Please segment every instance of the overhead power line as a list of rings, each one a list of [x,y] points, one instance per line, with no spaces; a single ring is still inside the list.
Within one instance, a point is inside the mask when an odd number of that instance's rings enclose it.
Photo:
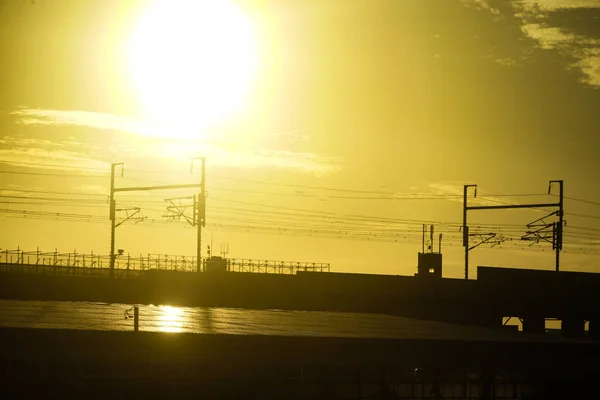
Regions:
[[[566,196],[562,196],[565,198],[563,199],[568,199],[574,201],[585,203],[593,205],[597,205],[600,206],[600,202],[596,201],[589,200],[578,198]],[[555,196],[557,195],[552,195]]]
[[[105,203],[105,200],[97,200],[86,198],[82,199],[68,198],[44,197],[28,196],[24,196],[2,195],[0,193],[0,198],[9,199],[15,199],[19,200],[23,199],[30,200],[40,200],[48,202],[58,202],[56,201],[64,202],[68,202],[75,203],[73,202],[95,203]]]
[[[596,219],[600,219],[600,216],[591,215],[587,214],[571,213],[565,213],[565,215],[569,215],[583,218]]]
[[[108,162],[106,168],[83,167],[57,164],[48,164],[27,162],[17,161],[4,160],[0,160],[0,163],[12,165],[20,165],[34,167],[47,168],[66,169],[70,169],[88,171],[95,171],[104,172],[108,174],[110,170],[110,165]]]
[[[54,173],[35,172],[23,171],[12,171],[0,170],[0,174],[11,174],[22,175],[45,176],[67,177],[84,178],[102,178],[106,180],[107,176],[99,175],[90,175],[76,174]]]
[[[407,241],[420,241],[421,234],[419,230],[409,226],[399,227],[388,227],[380,225],[358,224],[328,224],[320,223],[316,224],[309,221],[292,223],[288,221],[256,219],[245,217],[239,218],[227,214],[223,215],[214,215],[212,219],[216,221],[212,226],[215,230],[223,230],[248,233],[275,234],[289,236],[319,237],[337,239],[348,239],[397,243]],[[96,215],[5,209],[0,211],[10,216],[43,219],[88,222],[106,222],[108,217]],[[568,234],[572,238],[565,244],[566,248],[575,245],[586,251],[597,248],[596,238],[574,234]],[[444,233],[445,237],[444,242],[448,245],[461,246],[462,235],[457,232],[451,231]],[[511,242],[524,246],[520,240],[522,232],[516,233],[504,233],[506,241],[504,246]],[[156,220],[148,219],[145,226],[173,226],[173,223],[163,220]]]
[[[0,192],[7,192],[30,193],[50,194],[65,195],[73,195],[96,196],[108,196],[108,194],[95,193],[75,192],[61,192],[41,190],[30,190],[14,188],[0,188]]]
[[[399,199],[407,199],[410,197],[429,197],[433,199],[442,198],[459,198],[463,196],[459,193],[434,193],[430,192],[412,193],[404,193],[393,191],[367,190],[308,185],[274,182],[267,181],[225,176],[212,174],[207,175],[212,179],[219,179],[242,182],[273,186],[314,190],[348,193],[365,194],[373,194],[395,196]],[[0,160],[0,163],[30,166],[44,168],[61,168],[86,171],[94,171],[103,172],[108,176],[109,168],[78,167],[72,166],[26,162],[17,162],[6,160]],[[547,196],[547,194],[536,193],[520,194],[506,194],[484,194],[484,196],[501,197],[522,197]],[[160,174],[175,174],[180,175],[186,173],[177,171],[165,171],[138,169],[128,169],[129,172]],[[48,173],[36,173],[16,171],[0,171],[0,173],[30,174],[35,175],[42,174],[46,175]],[[365,197],[365,199],[380,200],[389,198],[373,197]],[[335,198],[362,199],[362,197],[341,197],[330,197]],[[223,190],[242,191],[239,189],[221,189]],[[152,181],[158,183],[166,183],[163,181]],[[69,176],[64,174],[57,174],[60,176]],[[278,195],[281,193],[272,193]]]
[[[344,214],[272,205],[263,203],[258,203],[213,197],[215,200],[257,207],[259,209],[222,207],[210,205],[208,209],[224,209],[239,213],[262,214],[267,217],[275,214],[280,216],[285,215],[290,219],[296,218],[318,220],[340,220],[364,222],[383,224],[407,224],[420,225],[424,223],[445,224],[450,226],[459,227],[459,222],[426,221],[420,220],[403,219],[356,214]],[[69,197],[50,197],[5,195],[0,197],[13,200],[9,204],[30,204],[40,206],[48,206],[57,205],[59,201],[65,205],[80,206],[91,204],[98,204],[102,206],[106,205],[106,195],[87,194],[98,198],[96,199],[84,199]],[[152,204],[159,206],[164,205],[164,199],[154,199],[148,196],[140,196],[141,200],[135,200],[127,197],[119,202],[149,209],[143,205]],[[71,192],[49,192],[33,190],[21,190],[1,189],[5,190],[39,194],[44,193],[54,193],[62,195],[78,195],[81,193]],[[490,226],[506,229],[511,227],[522,228],[521,224],[477,224],[481,227]]]

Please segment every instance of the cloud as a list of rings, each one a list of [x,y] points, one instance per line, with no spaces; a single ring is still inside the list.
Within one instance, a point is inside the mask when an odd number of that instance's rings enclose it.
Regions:
[[[430,193],[440,196],[444,195],[453,196],[448,199],[462,204],[464,200],[464,185],[469,184],[475,184],[471,182],[437,182],[428,184],[428,189]],[[467,195],[467,199],[469,206],[489,206],[513,204],[504,199],[498,198],[493,196],[478,194],[477,198],[474,195],[474,189],[470,187]]]
[[[600,30],[597,20],[600,15],[600,0],[520,0],[513,2],[517,11],[515,15],[520,19],[522,32],[528,37],[536,41],[541,49],[548,50],[559,50],[574,60],[569,67],[581,70],[582,76],[581,82],[596,88],[600,88]]]
[[[600,88],[600,25],[597,21],[600,17],[600,0],[515,0],[503,3],[490,0],[460,0],[463,5],[498,14],[510,12],[520,21],[521,29],[524,35],[534,40],[542,50],[559,50],[574,60],[569,67],[579,70],[582,74],[581,82],[596,88]],[[509,58],[498,58],[494,61],[505,66],[514,66],[518,64],[517,60]],[[502,12],[491,4],[503,4]]]
[[[576,65],[583,71],[585,75],[584,82],[590,85],[600,87],[600,48],[595,49],[591,49],[586,51],[586,55],[580,58],[579,62]]]
[[[482,10],[486,10],[494,14],[500,14],[500,10],[491,6],[490,1],[486,0],[461,0],[461,3],[466,6],[471,7],[475,7],[478,9]]]
[[[102,186],[98,185],[77,185],[72,187],[74,190],[82,193],[93,194],[105,195],[108,196],[110,191],[107,187]],[[148,194],[148,192],[144,192],[140,195]]]
[[[63,125],[80,126],[98,129],[119,131],[136,134],[149,137],[169,137],[169,132],[173,132],[167,126],[147,121],[139,120],[130,117],[85,111],[77,110],[58,110],[40,109],[21,108],[9,113],[18,117],[17,122],[26,125],[51,125],[58,126]]]
[[[463,186],[466,184],[473,184],[469,182],[434,182],[427,185],[426,191],[431,194],[437,196],[449,196],[450,200],[463,203],[463,198],[461,197],[463,194]],[[470,193],[470,198],[472,198],[472,193]]]
[[[90,171],[95,170],[104,170],[109,171],[110,166],[109,163],[97,160],[89,157],[83,153],[59,148],[60,146],[56,144],[50,144],[45,141],[38,141],[30,139],[22,140],[15,138],[4,138],[4,144],[10,144],[10,147],[0,148],[0,162],[17,166],[41,166],[45,169],[65,171],[70,171],[74,168]],[[96,172],[88,172],[92,174]]]
[[[520,29],[529,37],[537,41],[542,49],[553,49],[560,45],[563,45],[575,39],[574,36],[556,27],[546,27],[536,23],[529,24],[523,24]]]
[[[203,155],[211,165],[223,167],[250,168],[272,168],[293,170],[319,174],[326,174],[340,169],[339,159],[308,152],[296,152],[288,148],[299,142],[307,142],[308,136],[294,132],[261,134],[256,132],[223,132],[199,135],[183,131],[178,127],[155,124],[149,121],[139,120],[129,117],[75,110],[56,110],[20,108],[9,113],[16,117],[16,122],[23,125],[44,126],[78,126],[87,128],[122,132],[132,134],[123,138],[119,144],[118,155],[130,158],[151,158],[156,157],[172,160],[190,159]],[[83,147],[95,146],[99,159],[106,159],[113,154],[106,144],[74,141],[59,144],[48,141],[33,140],[26,148],[22,141],[19,146],[4,150],[4,155],[13,157],[13,161],[28,159],[43,160],[48,158],[65,162],[69,161],[82,161],[86,166],[95,162],[84,157],[78,160],[77,152]],[[64,149],[74,145],[80,147],[70,153]],[[99,162],[103,168],[107,168],[108,162]],[[168,136],[173,132],[179,132],[177,137]]]
[[[517,65],[517,61],[515,59],[508,57],[504,57],[506,58],[496,58],[494,61],[498,64],[509,67],[512,67]]]
[[[560,9],[573,8],[579,8],[600,7],[600,0],[519,0],[518,2],[523,9],[530,11],[552,11]]]

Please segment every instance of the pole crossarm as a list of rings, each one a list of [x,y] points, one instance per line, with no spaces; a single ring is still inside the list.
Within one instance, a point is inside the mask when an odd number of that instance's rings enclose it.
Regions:
[[[125,216],[127,217],[115,225],[115,227],[118,227],[127,221],[131,219],[141,211],[142,210],[138,207],[134,207],[136,208],[121,209],[117,209],[114,211],[125,211],[127,215]],[[134,211],[130,214],[129,215],[129,211]]]
[[[554,228],[555,224],[553,223],[547,223],[544,219],[557,215],[558,211],[556,211],[538,219],[527,224],[527,227],[531,229],[536,228],[536,229],[527,231],[520,239],[526,241],[531,241],[530,247],[535,244],[543,241],[554,244],[555,237],[549,241],[548,235],[553,232],[547,230],[550,228]]]
[[[548,239],[548,235],[552,232],[545,230],[554,226],[554,224],[549,224],[542,227],[534,231],[529,231],[521,237],[521,240],[527,241],[531,241],[535,242],[530,245],[530,246],[541,241],[545,241],[549,243],[554,243],[553,241]]]
[[[480,242],[470,247],[469,246],[469,251],[472,250],[481,245],[490,242],[497,237],[497,233],[491,232],[490,233],[478,234],[477,233],[473,234],[469,234],[469,236],[476,236],[482,238]],[[495,240],[496,244],[500,243],[505,240],[501,237]],[[483,239],[483,236],[487,236],[487,238]]]
[[[467,206],[466,209],[469,210],[479,210],[502,209],[515,209],[534,208],[555,207],[559,207],[561,203],[542,203],[538,204],[527,204],[509,205],[487,206]]]
[[[191,188],[201,188],[203,184],[182,184],[178,185],[164,185],[154,186],[134,187],[130,187],[114,188],[113,191],[116,192],[135,191],[158,190],[168,189]]]
[[[531,228],[532,227],[537,227],[541,226],[550,225],[544,221],[547,218],[552,216],[557,215],[558,211],[555,211],[545,216],[538,219],[527,224],[527,227]],[[542,224],[537,224],[538,222],[542,222]]]
[[[163,216],[173,220],[177,219],[184,218],[189,225],[195,226],[195,211],[193,217],[191,218],[185,214],[187,208],[191,207],[195,207],[195,196],[188,196],[190,197],[185,197],[170,199],[165,199],[165,202],[170,203],[167,207],[168,214]],[[194,203],[190,205],[181,204],[181,200],[189,200],[191,199]],[[179,200],[180,204],[175,204],[174,200]]]
[[[553,180],[549,181],[548,194],[551,194],[552,183],[557,183],[559,186],[559,202],[553,203],[515,204],[494,205],[470,206],[467,204],[469,188],[474,188],[474,197],[477,198],[477,185],[471,184],[463,186],[463,223],[462,227],[463,237],[463,246],[465,250],[465,279],[468,279],[469,261],[469,251],[482,244],[490,241],[496,236],[491,234],[488,238],[473,246],[470,246],[469,237],[474,235],[469,233],[469,227],[467,223],[467,212],[471,210],[528,209],[551,208],[557,208],[557,210],[526,225],[529,230],[521,238],[521,240],[531,240],[538,244],[540,240],[552,243],[555,253],[555,269],[559,272],[560,252],[562,249],[563,230],[564,218],[564,185],[562,180]],[[551,216],[557,216],[560,221],[549,224],[543,220]],[[552,226],[552,240],[550,241],[548,237],[550,232],[546,231]]]

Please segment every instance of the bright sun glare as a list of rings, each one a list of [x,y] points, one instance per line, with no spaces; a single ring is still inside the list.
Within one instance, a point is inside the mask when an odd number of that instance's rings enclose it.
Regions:
[[[136,86],[143,111],[143,118],[171,129],[163,135],[171,138],[190,139],[204,135],[207,128],[237,111],[243,104],[252,84],[257,65],[257,47],[253,26],[241,10],[228,0],[151,0],[134,27],[128,52],[130,71]]]
[[[159,317],[159,325],[158,327],[161,332],[182,332],[184,314],[182,309],[177,307],[165,306],[159,306],[162,313]]]

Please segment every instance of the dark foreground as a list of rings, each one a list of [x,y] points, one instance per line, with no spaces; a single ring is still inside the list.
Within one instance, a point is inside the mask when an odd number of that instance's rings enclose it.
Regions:
[[[0,397],[5,398],[133,398],[344,399],[391,398],[556,399],[583,398],[585,393],[593,393],[600,360],[600,345],[592,342],[559,340],[529,340],[505,338],[501,341],[479,341],[414,338],[377,339],[244,335],[172,334],[140,332],[89,331],[5,328],[0,330]]]
[[[205,273],[166,271],[141,271],[115,270],[112,279],[108,269],[93,268],[38,266],[15,264],[0,264],[0,298],[27,300],[82,301],[133,304],[164,304],[197,307],[229,307],[255,309],[314,310],[389,314],[422,319],[491,327],[501,326],[504,317],[522,318],[525,331],[540,333],[545,331],[545,318],[554,318],[562,321],[563,335],[569,337],[585,337],[585,323],[589,321],[589,336],[600,340],[600,274],[478,267],[478,280],[450,279],[420,279],[416,277],[334,273],[299,272],[295,275],[258,274],[237,272]]]

